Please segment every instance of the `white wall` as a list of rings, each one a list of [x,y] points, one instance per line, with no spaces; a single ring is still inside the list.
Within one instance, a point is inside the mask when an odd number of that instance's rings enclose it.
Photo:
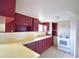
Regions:
[[[79,21],[77,19],[77,29],[76,33],[77,37],[76,42],[76,57],[78,57],[79,59]]]
[[[71,20],[71,24],[70,27],[71,25],[70,33],[71,45],[71,54],[74,56],[72,57],[77,57],[77,46],[76,48],[77,44],[77,20],[73,20],[72,22]]]
[[[72,44],[71,42],[72,51],[71,49],[73,57],[78,57],[79,59],[79,21],[77,17],[77,20],[75,20],[71,21],[71,40]]]
[[[58,22],[58,35],[64,35],[62,36],[66,35],[70,35],[70,21],[68,20],[69,21],[64,21]]]
[[[46,21],[51,21],[49,20],[53,21],[66,20],[71,17],[72,14],[78,14],[79,13],[79,9],[78,4],[79,6],[79,0],[16,0],[16,12],[24,14],[30,16],[40,19],[41,21],[45,20]],[[58,18],[61,18],[57,20],[54,18],[57,18],[57,16],[61,16]]]
[[[52,35],[52,22],[49,22],[49,29],[48,33]]]
[[[43,31],[43,25],[39,24],[39,31]]]

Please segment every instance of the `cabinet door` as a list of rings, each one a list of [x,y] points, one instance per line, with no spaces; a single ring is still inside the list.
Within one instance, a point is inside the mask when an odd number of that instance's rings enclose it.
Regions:
[[[56,23],[52,23],[52,30],[53,28],[52,34],[53,36],[57,36],[58,32],[57,34],[57,30],[58,24]]]
[[[5,17],[5,24],[6,22],[5,27],[5,32],[15,32],[15,19],[13,18]]]
[[[38,41],[31,43],[23,45],[27,47],[40,54],[44,52],[46,50],[53,45],[52,42],[52,40],[50,38],[52,37],[48,38]]]
[[[26,20],[25,21],[26,25],[32,27],[32,18],[27,16],[26,15]]]
[[[42,52],[43,52],[47,49],[47,45],[46,41],[48,40],[44,39],[42,40],[42,44],[43,48],[42,46]]]
[[[48,48],[52,46],[53,44],[53,40],[51,36],[50,38],[45,39],[48,41],[46,41],[47,47]]]
[[[38,31],[38,26],[39,22],[37,18],[36,20],[34,17],[33,22],[33,31]]]
[[[0,0],[0,15],[4,16],[15,17],[15,10],[16,0]]]
[[[53,44],[53,38],[51,36],[49,39],[49,46],[52,46]]]
[[[26,16],[18,13],[17,12],[15,17],[16,25],[26,25],[26,21],[25,23],[26,19]]]
[[[36,51],[36,44],[34,43],[28,43],[30,44],[25,44],[23,45],[29,48],[34,51]]]
[[[36,52],[40,54],[41,54],[43,50],[42,49],[42,41],[37,41],[36,44]]]

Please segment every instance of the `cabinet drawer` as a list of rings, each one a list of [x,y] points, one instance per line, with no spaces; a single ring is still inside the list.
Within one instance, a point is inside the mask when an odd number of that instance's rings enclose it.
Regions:
[[[38,41],[37,43],[36,41],[36,52],[40,54],[42,53],[42,41]]]

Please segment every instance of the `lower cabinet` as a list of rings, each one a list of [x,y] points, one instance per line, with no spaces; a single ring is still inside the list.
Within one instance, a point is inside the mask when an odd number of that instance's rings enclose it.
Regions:
[[[29,43],[31,44],[25,44],[24,46],[28,47],[29,48],[34,51],[36,50],[36,46],[35,45],[37,44],[33,43]]]
[[[23,45],[25,46],[36,52],[40,54],[44,52],[46,50],[53,45],[53,39],[54,38],[50,37],[48,38],[34,42],[26,44]]]
[[[47,42],[46,41],[48,40],[44,39],[46,40],[42,40],[42,52],[44,52],[47,48]]]
[[[36,43],[36,48],[35,52],[39,53],[40,55],[42,52],[42,48],[43,44],[42,46],[42,41],[38,41],[34,43]]]
[[[50,37],[52,38],[47,38],[46,41],[47,46],[46,44],[47,47],[45,48],[48,48],[53,45],[53,40],[52,39],[54,38]]]

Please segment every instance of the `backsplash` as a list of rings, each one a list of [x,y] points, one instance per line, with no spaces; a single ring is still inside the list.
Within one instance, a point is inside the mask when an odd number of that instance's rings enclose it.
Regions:
[[[27,39],[29,42],[29,40],[33,40],[33,39],[45,36],[47,34],[44,32],[15,32],[9,33],[11,32],[7,33],[9,32],[5,33],[0,33],[0,43],[11,42],[13,42],[19,40]]]

